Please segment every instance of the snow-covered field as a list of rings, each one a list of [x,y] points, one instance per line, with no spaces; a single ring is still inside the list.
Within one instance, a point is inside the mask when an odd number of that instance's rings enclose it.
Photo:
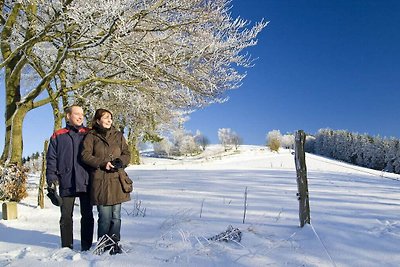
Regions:
[[[239,152],[224,153],[219,146],[212,146],[201,156],[176,160],[169,159],[143,158],[143,165],[129,167],[128,172],[135,181],[135,192],[131,195],[135,200],[123,204],[122,219],[122,245],[127,253],[115,256],[105,255],[97,256],[89,252],[80,253],[79,207],[75,207],[74,234],[75,250],[60,248],[59,231],[59,211],[47,198],[44,210],[37,207],[37,177],[30,177],[30,195],[18,205],[19,220],[0,221],[0,266],[203,266],[400,266],[400,180],[400,176],[366,169],[308,154],[306,157],[309,181],[311,225],[299,228],[296,175],[293,155],[287,150],[282,150],[278,153],[269,152],[266,147],[252,146],[241,146]],[[207,239],[226,230],[229,224],[243,232],[241,243],[212,241]],[[247,190],[247,212],[243,223],[244,203],[246,186]],[[145,216],[133,216],[139,210],[134,206],[140,202],[140,212],[145,212]]]

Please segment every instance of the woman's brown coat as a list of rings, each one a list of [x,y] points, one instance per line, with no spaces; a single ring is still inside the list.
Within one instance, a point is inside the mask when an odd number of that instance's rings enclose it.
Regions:
[[[124,193],[118,177],[118,171],[109,171],[105,169],[106,163],[120,157],[125,167],[130,162],[130,153],[125,138],[121,132],[113,127],[102,135],[94,128],[87,134],[83,142],[83,149],[81,155],[84,163],[91,167],[90,173],[91,183],[91,187],[90,192],[92,204],[97,205],[113,205],[128,201],[130,200],[130,193]]]

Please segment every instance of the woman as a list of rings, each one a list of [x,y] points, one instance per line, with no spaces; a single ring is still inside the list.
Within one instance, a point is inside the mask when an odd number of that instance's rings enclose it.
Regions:
[[[84,163],[91,167],[90,173],[91,183],[90,195],[92,204],[97,205],[98,215],[98,240],[106,234],[114,240],[115,244],[109,247],[112,254],[123,252],[118,244],[120,240],[121,218],[121,203],[130,200],[130,194],[123,191],[119,178],[119,173],[115,162],[118,162],[119,168],[127,166],[130,160],[130,153],[125,139],[122,133],[116,129],[112,124],[112,113],[105,109],[97,109],[92,120],[92,129],[86,136],[83,142],[83,149],[81,155]]]

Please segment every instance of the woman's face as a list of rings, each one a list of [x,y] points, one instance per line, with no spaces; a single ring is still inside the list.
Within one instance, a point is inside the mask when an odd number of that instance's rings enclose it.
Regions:
[[[106,112],[105,112],[100,119],[101,120],[97,120],[97,123],[104,128],[108,129],[111,128],[112,122],[112,115],[110,113]]]

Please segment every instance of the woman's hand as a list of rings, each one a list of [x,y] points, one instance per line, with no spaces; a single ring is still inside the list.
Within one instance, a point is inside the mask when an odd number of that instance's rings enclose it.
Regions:
[[[106,170],[110,170],[114,168],[114,164],[113,166],[111,162],[107,162],[106,166],[105,167]]]

